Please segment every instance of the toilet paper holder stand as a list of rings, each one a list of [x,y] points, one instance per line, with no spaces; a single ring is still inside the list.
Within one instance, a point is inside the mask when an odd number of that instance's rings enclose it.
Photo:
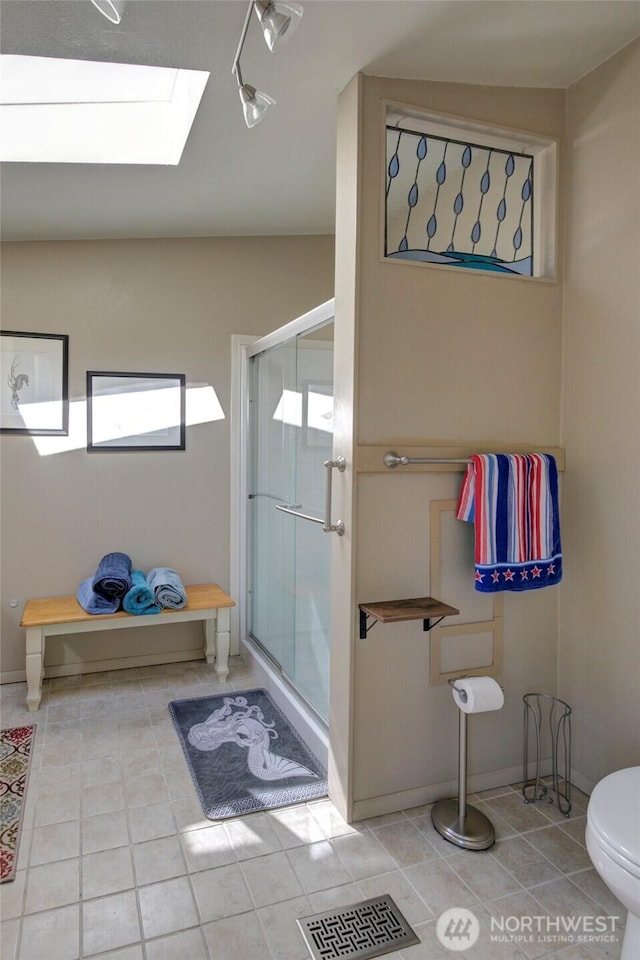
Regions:
[[[450,842],[464,849],[483,851],[492,846],[495,841],[495,831],[493,825],[486,815],[475,807],[467,803],[467,732],[468,714],[459,708],[458,797],[439,801],[432,807],[432,820],[434,827],[441,836]],[[464,704],[467,700],[467,695],[465,690],[455,685],[458,677],[447,680]]]

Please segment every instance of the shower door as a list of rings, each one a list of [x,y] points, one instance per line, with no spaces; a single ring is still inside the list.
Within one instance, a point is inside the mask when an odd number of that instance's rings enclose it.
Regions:
[[[325,721],[328,717],[330,536],[323,532],[322,524],[308,518],[323,518],[325,489],[325,461],[332,456],[333,420],[333,322],[303,333],[251,356],[249,378],[250,402],[250,464],[248,525],[250,562],[249,566],[248,615],[250,636],[277,666],[297,692]]]

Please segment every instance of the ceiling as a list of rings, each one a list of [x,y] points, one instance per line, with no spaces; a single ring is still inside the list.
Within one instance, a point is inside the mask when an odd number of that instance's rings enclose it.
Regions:
[[[2,163],[0,183],[0,225],[2,240],[258,235],[330,234],[334,231],[336,106],[339,93],[356,73],[466,83],[565,88],[640,35],[640,0],[371,0],[303,0],[304,16],[297,32],[281,52],[270,54],[254,16],[242,56],[243,79],[274,96],[278,104],[253,130],[246,129],[231,68],[248,4],[242,0],[128,0],[120,27],[109,23],[88,0],[0,0],[0,44],[3,53],[112,61],[208,70],[211,74],[179,166],[165,167]]]

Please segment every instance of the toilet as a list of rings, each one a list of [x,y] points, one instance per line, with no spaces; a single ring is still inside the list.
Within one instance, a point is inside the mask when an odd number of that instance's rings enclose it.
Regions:
[[[594,866],[603,881],[628,911],[621,955],[621,960],[639,960],[640,956],[640,765],[617,771],[607,776],[596,785],[590,797],[587,812],[586,843],[587,849]]]

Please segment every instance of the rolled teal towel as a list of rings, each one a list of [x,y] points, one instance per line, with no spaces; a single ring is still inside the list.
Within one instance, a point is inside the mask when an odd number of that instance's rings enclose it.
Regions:
[[[185,588],[179,575],[173,568],[165,567],[155,567],[147,575],[147,584],[153,592],[155,602],[164,608],[175,609],[180,609],[186,605],[187,599]]]
[[[132,564],[129,556],[121,552],[113,552],[103,556],[92,582],[92,588],[95,593],[110,601],[114,599],[122,599],[131,587],[130,573]]]
[[[77,591],[77,600],[81,607],[88,613],[94,615],[102,615],[115,613],[120,609],[120,598],[114,598],[109,600],[94,592],[93,585],[93,578],[90,577],[81,582]]]
[[[130,576],[132,583],[132,587],[125,595],[123,601],[123,609],[128,613],[132,615],[140,615],[159,614],[161,609],[159,605],[155,603],[153,592],[147,583],[146,577],[142,571],[138,570],[132,570]]]

